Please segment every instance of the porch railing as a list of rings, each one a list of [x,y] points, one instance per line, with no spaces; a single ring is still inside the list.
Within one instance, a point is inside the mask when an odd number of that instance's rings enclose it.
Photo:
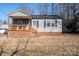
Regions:
[[[29,30],[31,26],[32,25],[27,24],[29,25],[24,24],[18,25],[20,24],[9,24],[8,26],[8,30]]]
[[[8,30],[14,31],[19,30],[28,30],[35,34],[36,35],[38,35],[38,33],[37,29],[34,28],[30,25],[23,25],[25,24],[21,25],[14,25],[11,24],[8,26]],[[20,27],[21,27],[21,28],[20,29]]]

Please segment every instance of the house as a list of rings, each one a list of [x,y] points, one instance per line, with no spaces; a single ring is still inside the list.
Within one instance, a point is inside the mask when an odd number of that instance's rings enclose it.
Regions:
[[[20,11],[15,11],[15,12],[8,14],[9,18],[8,31],[8,36],[11,37],[24,37],[29,36],[42,35],[58,35],[62,34],[62,18],[56,15],[33,15]]]

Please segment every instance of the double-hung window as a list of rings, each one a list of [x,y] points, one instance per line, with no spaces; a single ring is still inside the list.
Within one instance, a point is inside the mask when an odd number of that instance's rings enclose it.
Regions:
[[[39,21],[37,19],[37,27],[39,27]]]
[[[57,27],[57,20],[55,20],[55,27]]]
[[[56,21],[55,20],[51,20],[51,27],[56,27]]]
[[[44,28],[46,28],[46,20],[44,20]]]
[[[53,19],[45,21],[44,22],[44,28],[47,27],[57,27],[57,20],[51,20]]]
[[[33,23],[34,28],[35,27],[39,27],[39,21],[38,20],[34,20]]]
[[[53,22],[51,22],[51,27],[54,27],[55,25],[55,23]]]
[[[47,27],[50,27],[50,20],[47,20]]]

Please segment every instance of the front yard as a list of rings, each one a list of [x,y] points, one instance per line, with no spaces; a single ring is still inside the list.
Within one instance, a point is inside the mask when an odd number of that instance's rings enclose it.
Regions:
[[[36,36],[32,37],[20,38],[12,38],[0,37],[0,52],[1,50],[0,55],[24,55],[22,56],[26,55],[30,55],[31,56],[33,55],[40,56],[38,55],[43,56],[50,56],[55,55],[55,56],[59,55],[60,56],[64,55],[67,56],[65,55],[69,56],[72,55],[70,56],[75,55],[79,55],[79,35],[75,34],[62,34],[64,35],[56,36]]]

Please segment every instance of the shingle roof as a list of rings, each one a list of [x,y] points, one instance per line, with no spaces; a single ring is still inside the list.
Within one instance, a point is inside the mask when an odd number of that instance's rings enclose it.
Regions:
[[[30,16],[31,14],[26,13],[22,11],[17,11],[13,12],[7,15],[10,16],[28,16],[26,15]]]
[[[32,15],[32,19],[62,19],[60,16],[56,15]]]
[[[22,16],[26,17],[29,16],[33,19],[62,19],[60,16],[56,15],[33,15],[26,13],[22,11],[17,11],[13,12],[7,15],[10,16],[18,16],[16,17],[20,16],[24,17]]]

